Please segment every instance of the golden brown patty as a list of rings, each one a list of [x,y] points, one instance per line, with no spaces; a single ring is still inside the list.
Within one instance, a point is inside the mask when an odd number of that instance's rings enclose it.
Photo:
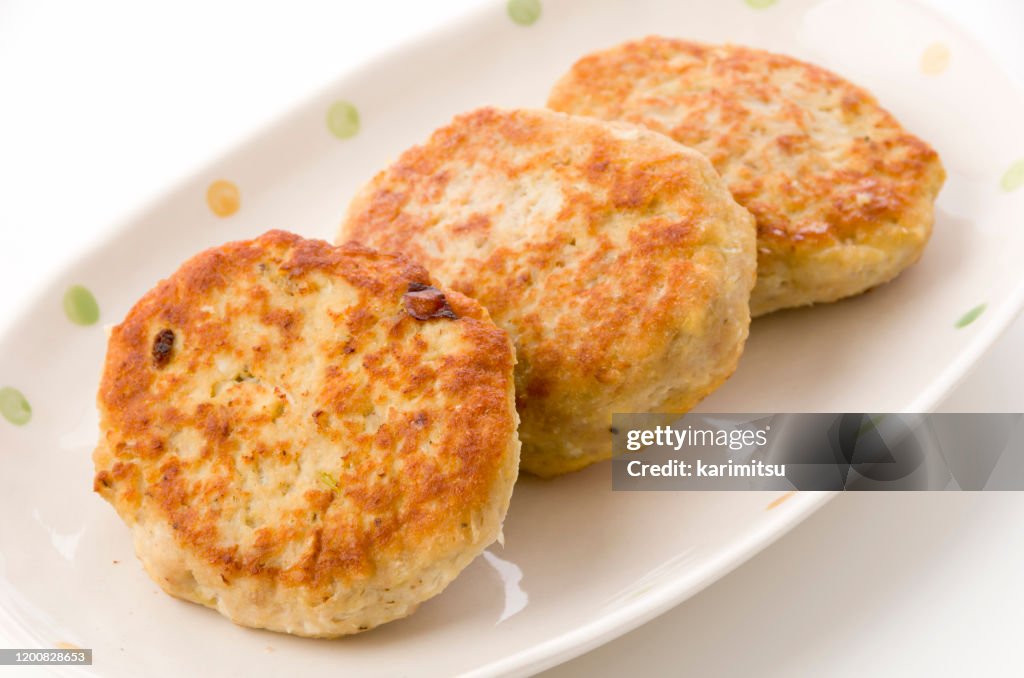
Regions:
[[[504,111],[486,108],[459,116],[374,178],[353,201],[338,241],[357,240],[386,251],[401,252],[429,267],[439,279],[486,305],[496,322],[511,333],[517,349],[516,393],[522,424],[523,468],[539,475],[564,473],[611,456],[611,413],[689,409],[732,374],[748,333],[748,299],[755,275],[754,226],[749,213],[736,204],[705,157],[647,129],[538,110]]]
[[[866,91],[821,68],[784,56],[738,46],[711,46],[685,41],[651,37],[583,57],[553,89],[548,104],[554,110],[646,125],[706,154],[726,181],[737,201],[755,214],[758,232],[758,280],[750,302],[753,316],[788,307],[836,300],[888,281],[918,259],[931,233],[934,201],[946,177],[937,154],[925,143],[908,133]]]
[[[507,335],[492,323],[483,307],[458,293],[438,290],[421,267],[355,245],[342,248],[277,231],[251,241],[232,243],[201,253],[147,294],[112,332],[98,400],[101,430],[94,486],[132,529],[138,556],[152,577],[172,595],[213,607],[239,624],[310,636],[334,636],[356,632],[411,613],[420,602],[436,594],[499,534],[517,472],[518,458],[512,372],[515,358]]]

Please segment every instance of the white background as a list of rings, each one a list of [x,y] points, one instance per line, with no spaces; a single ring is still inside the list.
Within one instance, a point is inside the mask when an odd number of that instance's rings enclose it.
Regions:
[[[74,2],[58,3],[0,0],[0,331],[29,304],[36,289],[55,271],[174,181],[240,142],[305,96],[368,59],[485,1],[378,0],[374,2],[291,2],[275,6],[250,2]],[[641,670],[646,674],[739,675],[1023,675],[1018,647],[1024,634],[1024,494],[915,494],[842,496],[768,550],[668,614],[614,642],[550,672],[558,676],[620,675]],[[946,411],[1024,411],[1024,321],[1019,321],[942,407]],[[1016,79],[1024,85],[1023,4],[934,0],[967,28],[996,34],[987,42],[996,57],[1015,66]]]

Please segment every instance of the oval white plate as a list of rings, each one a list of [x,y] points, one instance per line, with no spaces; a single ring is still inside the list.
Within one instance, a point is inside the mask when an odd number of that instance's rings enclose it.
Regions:
[[[701,407],[706,411],[927,411],[949,390],[1017,312],[1024,297],[1020,261],[1024,260],[1023,190],[1014,190],[1024,179],[1024,144],[1020,132],[1024,100],[980,47],[941,18],[909,2],[843,0],[778,2],[760,10],[740,1],[544,1],[542,17],[530,26],[512,22],[502,3],[335,83],[243,147],[184,182],[53,281],[0,343],[0,386],[17,387],[32,405],[32,420],[20,427],[0,419],[0,498],[5,528],[0,534],[0,636],[30,648],[69,643],[95,649],[93,672],[105,675],[287,675],[294,672],[375,675],[528,672],[555,664],[626,631],[683,600],[760,550],[827,500],[828,494],[770,495],[755,493],[611,493],[607,464],[547,484],[525,477],[517,488],[505,530],[507,547],[494,546],[448,589],[410,618],[348,640],[312,641],[235,627],[213,612],[169,598],[147,579],[133,556],[128,534],[109,507],[91,492],[91,450],[96,438],[95,389],[106,344],[102,324],[118,322],[142,293],[201,248],[279,227],[330,240],[351,193],[392,157],[462,110],[482,105],[542,105],[549,86],[580,54],[650,33],[754,44],[810,59],[868,86],[910,128],[937,146],[949,171],[934,238],[922,262],[893,284],[844,303],[770,316],[755,323],[739,372]],[[93,291],[103,311],[99,324],[73,326],[61,310],[64,291],[75,283]],[[207,189],[217,179],[229,180],[240,190],[240,210],[227,218],[215,216],[206,203]],[[327,126],[328,110],[339,99],[354,104],[362,124],[354,136],[340,140]],[[971,323],[957,323],[978,308]]]

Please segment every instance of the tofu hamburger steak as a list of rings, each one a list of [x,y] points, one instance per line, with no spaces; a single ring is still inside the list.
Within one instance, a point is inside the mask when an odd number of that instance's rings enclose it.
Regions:
[[[866,90],[823,68],[783,55],[736,45],[711,45],[659,37],[650,37],[583,56],[551,90],[548,107],[567,113],[641,124],[702,152],[710,159],[737,200],[757,217],[758,279],[750,303],[754,317],[784,308],[840,300],[891,280],[919,259],[931,233],[934,217],[933,204],[946,177],[939,156],[928,144],[905,130]]]
[[[508,338],[477,302],[437,285],[422,267],[354,245],[341,248],[274,230],[252,241],[230,243],[199,254],[143,297],[112,332],[98,399],[101,435],[95,454],[95,491],[112,504],[132,532],[138,557],[152,578],[170,595],[211,607],[239,624],[305,636],[331,637],[358,632],[407,615],[440,591],[499,535],[517,474],[519,447],[513,389],[514,354]]]
[[[700,154],[648,129],[541,110],[503,110],[484,108],[458,116],[421,145],[409,149],[356,194],[337,242],[356,241],[418,261],[451,288],[478,299],[513,339],[517,351],[516,394],[521,420],[522,468],[539,476],[554,476],[611,457],[610,416],[615,412],[686,411],[719,386],[734,371],[749,330],[749,293],[755,279],[754,219],[734,201],[710,162]]]

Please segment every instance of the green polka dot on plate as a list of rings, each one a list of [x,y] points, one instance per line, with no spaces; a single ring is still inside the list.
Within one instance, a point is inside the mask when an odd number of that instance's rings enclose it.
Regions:
[[[529,26],[536,22],[540,17],[542,9],[540,0],[508,0],[507,7],[507,13],[511,20],[517,24],[524,26]]]
[[[746,4],[750,7],[756,9],[764,9],[769,7],[775,4],[777,0],[745,0]]]
[[[27,424],[30,420],[32,415],[31,407],[22,393],[17,389],[10,387],[5,387],[0,390],[0,414],[5,419],[12,424],[20,426]]]
[[[339,139],[347,139],[356,135],[360,128],[360,117],[358,111],[354,105],[346,101],[337,101],[328,108],[327,117],[327,125],[330,132]]]
[[[1024,185],[1024,158],[1011,165],[1004,174],[1001,180],[1001,187],[1005,192],[1013,191]]]
[[[982,314],[988,305],[983,303],[976,306],[965,313],[955,324],[955,328],[963,328],[975,322]]]
[[[86,287],[79,285],[75,285],[67,289],[63,299],[64,312],[70,321],[79,325],[86,326],[94,324],[100,319],[100,309],[94,296]]]

